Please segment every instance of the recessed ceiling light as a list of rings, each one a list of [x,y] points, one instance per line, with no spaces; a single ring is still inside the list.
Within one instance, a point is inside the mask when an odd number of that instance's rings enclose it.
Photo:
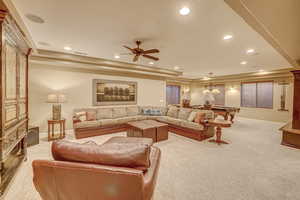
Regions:
[[[83,55],[84,56],[88,55],[88,53],[81,51],[74,51],[75,54],[79,55]]]
[[[155,64],[153,62],[149,62],[150,66],[151,65]]]
[[[42,24],[46,22],[40,17],[36,15],[32,14],[27,14],[24,16],[28,17],[26,18],[35,23],[39,23]]]
[[[184,7],[180,9],[179,13],[184,16],[189,14],[190,13],[190,9],[188,7]]]
[[[175,66],[174,68],[175,70],[179,70],[181,68],[179,66]]]
[[[64,50],[71,51],[73,49],[71,47],[67,46],[66,47],[65,45]]]
[[[245,52],[248,54],[252,54],[256,51],[253,49],[249,49]]]
[[[225,40],[229,40],[233,38],[233,36],[231,35],[226,35],[222,38]]]
[[[121,57],[119,55],[115,55],[114,57],[115,59],[119,59]]]
[[[210,80],[212,78],[208,77],[203,77],[203,80]]]
[[[239,64],[244,65],[248,64],[247,63],[247,61],[243,61]]]

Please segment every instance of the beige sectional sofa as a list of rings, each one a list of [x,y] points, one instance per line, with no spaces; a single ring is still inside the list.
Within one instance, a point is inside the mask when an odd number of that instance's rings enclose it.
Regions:
[[[212,111],[200,110],[188,109],[184,108],[166,107],[137,106],[136,106],[113,106],[109,107],[102,107],[82,108],[74,110],[73,121],[74,130],[76,138],[83,138],[100,135],[124,131],[126,131],[129,127],[126,122],[150,119],[156,120],[165,123],[169,124],[169,131],[187,137],[198,140],[202,140],[214,136],[214,128],[209,126],[205,122],[197,123],[189,121],[188,122],[188,118],[191,112],[194,111],[205,113],[205,118],[210,119],[214,118],[214,114]],[[82,121],[78,118],[77,113],[81,113],[83,112],[88,112],[95,116],[95,119],[89,119],[85,121]],[[145,110],[149,110],[150,109],[155,110],[160,112],[160,116],[154,115],[144,114]]]

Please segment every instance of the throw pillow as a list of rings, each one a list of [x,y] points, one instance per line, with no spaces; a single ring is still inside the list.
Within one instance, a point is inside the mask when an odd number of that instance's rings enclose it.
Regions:
[[[139,114],[139,107],[135,106],[131,106],[126,108],[127,112],[127,116],[135,116]]]
[[[157,116],[161,116],[162,114],[160,109],[151,109],[151,114],[149,115]]]
[[[150,154],[151,148],[149,145],[133,143],[125,143],[121,144],[115,143],[110,143],[99,145],[81,144],[63,140],[59,141],[52,142],[52,155],[55,160],[62,161],[67,161],[89,163],[114,166],[122,167],[126,167],[139,169],[145,171],[150,167]]]
[[[178,119],[187,120],[192,110],[191,109],[181,108],[178,113]]]
[[[173,106],[172,106],[168,109],[167,116],[175,118],[179,117],[178,116],[178,108]]]
[[[89,121],[95,121],[97,117],[96,118],[96,114],[97,116],[96,111],[90,111],[86,112],[86,120]]]
[[[87,119],[87,115],[85,111],[81,111],[83,112],[79,112],[75,113],[76,118],[80,120],[81,121],[86,121]]]
[[[198,112],[195,111],[191,112],[188,118],[188,121],[193,122],[195,120],[197,113]]]
[[[205,121],[205,118],[206,114],[201,112],[199,112],[196,114],[195,121],[193,122],[199,123],[203,121],[204,119]]]
[[[144,109],[143,110],[143,115],[151,115],[151,109],[146,108]]]

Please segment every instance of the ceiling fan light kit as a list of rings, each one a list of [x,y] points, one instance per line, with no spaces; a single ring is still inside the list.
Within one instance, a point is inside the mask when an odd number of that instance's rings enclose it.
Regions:
[[[160,59],[157,57],[155,57],[147,54],[159,53],[160,51],[157,49],[153,49],[145,50],[140,48],[140,46],[142,42],[140,41],[136,41],[137,48],[136,46],[136,48],[132,48],[125,45],[123,47],[131,51],[132,54],[134,55],[133,62],[137,62],[139,60],[140,56],[142,56],[149,59],[157,61]]]

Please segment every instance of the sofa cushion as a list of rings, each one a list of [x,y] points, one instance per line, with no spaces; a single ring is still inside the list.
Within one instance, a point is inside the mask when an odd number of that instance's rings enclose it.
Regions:
[[[152,116],[147,116],[147,119],[150,120],[156,120],[161,116],[156,116],[152,115],[154,116],[150,115]]]
[[[166,116],[161,116],[157,118],[157,120],[163,122],[176,125],[179,126],[181,125],[182,120]]]
[[[197,113],[197,111],[192,111],[189,116],[187,120],[188,121],[193,122],[195,120]]]
[[[158,110],[160,110],[161,114],[162,115],[166,115],[167,111],[167,107],[159,106],[154,106],[151,108]]]
[[[76,119],[79,119],[82,123],[82,121],[86,121],[87,119],[87,112],[85,111],[79,111],[81,112],[76,112],[75,115]]]
[[[143,170],[147,170],[150,166],[150,154],[151,146],[143,144],[133,143],[125,143],[121,144],[117,143],[108,143],[101,145],[97,145],[81,144],[63,140],[59,141],[52,142],[52,154],[54,159],[60,161],[65,161],[78,162],[98,164],[105,165],[122,167],[137,168]]]
[[[120,107],[118,108],[113,108],[113,114],[112,118],[117,118],[126,117],[127,115],[126,108],[124,107]]]
[[[151,113],[151,107],[143,107],[142,110],[142,114],[145,115],[150,115]]]
[[[204,130],[204,126],[200,124],[193,122],[186,121],[182,121],[181,124],[181,126],[187,128],[197,130],[201,131],[199,130]]]
[[[129,117],[125,117],[114,119],[116,120],[118,124],[122,124],[132,121],[137,121],[137,117],[136,116],[133,116]]]
[[[214,119],[214,112],[210,110],[204,110],[194,109],[193,111],[197,112],[197,113],[201,112],[199,113],[205,113],[205,119]]]
[[[170,106],[169,110],[168,108],[167,116],[175,118],[179,117],[178,116],[178,108],[174,106]]]
[[[97,114],[96,110],[92,110],[94,111],[87,111],[86,114],[86,120],[88,121],[92,121],[97,120]]]
[[[137,121],[143,120],[145,120],[150,116],[143,115],[140,115],[136,116],[136,118]]]
[[[79,122],[74,124],[74,128],[76,129],[77,128],[91,128],[91,127],[95,128],[100,126],[101,124],[99,120],[95,120],[93,121],[85,121]]]
[[[178,119],[187,120],[189,116],[192,111],[192,109],[182,108],[181,108],[178,113]]]
[[[173,124],[179,126],[181,125],[182,120],[170,117],[167,118],[168,123]]]
[[[113,118],[113,113],[112,108],[100,108],[98,109],[97,110],[97,118],[98,120],[105,119],[109,119]]]
[[[161,116],[162,114],[161,110],[159,109],[152,108],[151,111],[150,115],[157,116]]]
[[[200,112],[199,111],[196,115],[194,122],[199,124],[201,122],[205,120],[206,118],[206,113]]]
[[[118,121],[115,119],[101,119],[103,120],[99,120],[101,126],[109,126],[118,124]]]
[[[127,112],[127,116],[135,116],[139,114],[139,107],[137,106],[130,106],[126,107]]]

